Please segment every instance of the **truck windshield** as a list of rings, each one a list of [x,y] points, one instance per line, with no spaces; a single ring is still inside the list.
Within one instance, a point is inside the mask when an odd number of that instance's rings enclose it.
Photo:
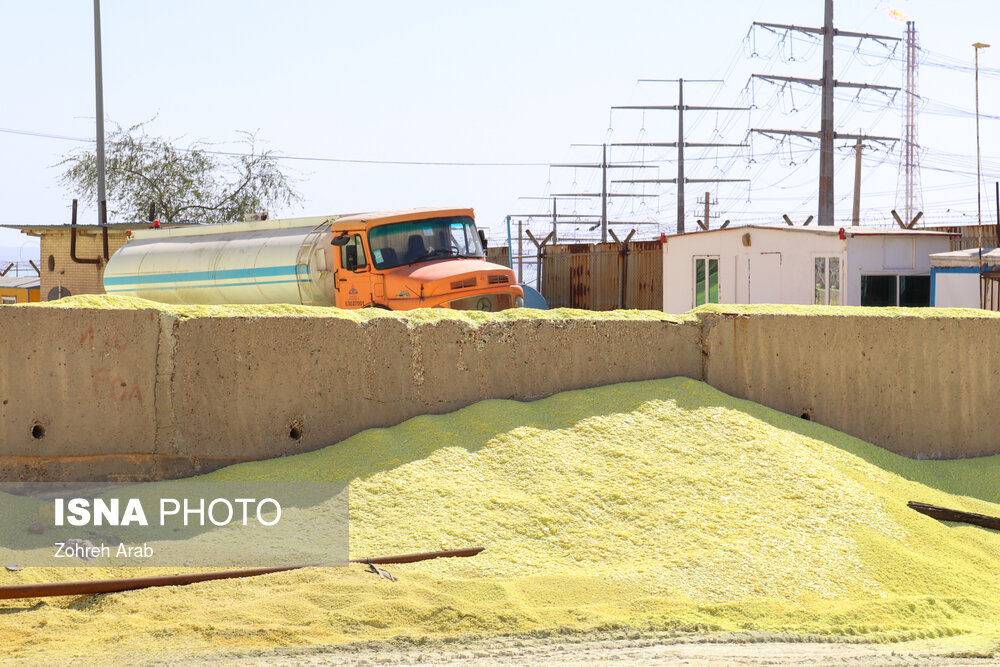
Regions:
[[[369,231],[369,242],[374,266],[378,269],[387,269],[420,262],[455,257],[485,257],[472,218],[467,216],[455,216],[403,222],[377,226]]]

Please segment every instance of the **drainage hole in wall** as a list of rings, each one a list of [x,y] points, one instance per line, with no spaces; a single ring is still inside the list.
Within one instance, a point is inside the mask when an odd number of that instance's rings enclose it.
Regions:
[[[31,434],[34,439],[39,440],[45,437],[45,429],[43,425],[39,423],[34,423],[31,430]]]
[[[804,420],[811,421],[811,416],[808,412],[804,412],[799,416]]]
[[[294,441],[299,441],[302,436],[302,427],[300,423],[296,422],[291,425],[289,431],[289,438]]]

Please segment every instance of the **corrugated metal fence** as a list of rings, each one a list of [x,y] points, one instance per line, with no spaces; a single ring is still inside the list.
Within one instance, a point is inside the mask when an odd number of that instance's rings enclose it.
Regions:
[[[486,248],[486,257],[487,261],[507,267],[511,267],[508,247],[504,246],[495,246]]]
[[[662,247],[659,241],[628,242],[623,249],[616,243],[545,245],[541,267],[540,290],[551,308],[568,307],[592,310],[610,310],[618,308],[662,310]]]
[[[980,247],[997,247],[1000,230],[997,225],[990,224],[974,225],[936,225],[916,228],[921,230],[946,232],[961,235],[950,240],[951,250],[961,250]]]
[[[995,272],[991,271],[982,273],[980,277],[981,283],[981,302],[980,307],[986,310],[996,311],[1000,311],[1000,272]]]

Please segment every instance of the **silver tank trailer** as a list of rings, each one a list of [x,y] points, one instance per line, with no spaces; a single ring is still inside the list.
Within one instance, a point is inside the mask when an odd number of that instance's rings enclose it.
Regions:
[[[335,305],[330,226],[339,216],[318,217],[152,229],[133,232],[133,237],[110,258],[104,274],[104,287],[108,294],[132,296],[173,304],[253,304],[284,303],[327,306]]]

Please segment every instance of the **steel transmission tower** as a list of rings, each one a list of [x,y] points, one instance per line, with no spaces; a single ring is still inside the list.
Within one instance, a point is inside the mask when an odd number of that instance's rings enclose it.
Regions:
[[[904,70],[904,92],[903,145],[901,151],[897,189],[897,208],[901,208],[904,213],[903,217],[904,221],[910,221],[922,207],[921,194],[919,188],[919,146],[917,136],[917,103],[919,99],[917,82],[918,64],[918,48],[917,35],[914,21],[907,21],[905,36],[906,52]],[[902,189],[902,203],[898,200]]]
[[[674,142],[660,142],[616,143],[611,146],[630,147],[677,147],[677,177],[668,179],[654,178],[628,179],[615,180],[614,183],[644,184],[654,184],[677,183],[677,234],[685,234],[685,183],[749,182],[749,179],[689,178],[685,177],[684,147],[747,147],[747,144],[718,143],[693,143],[685,141],[684,118],[684,111],[750,111],[749,107],[690,106],[684,104],[683,95],[684,79],[640,79],[647,82],[678,82],[678,105],[645,105],[613,106],[611,110],[666,110],[678,112],[678,140]],[[720,83],[720,80],[688,80],[688,82],[707,83]]]
[[[898,138],[841,133],[834,131],[834,88],[839,87],[898,91],[899,87],[841,81],[833,79],[833,63],[834,37],[838,36],[887,41],[901,41],[897,37],[837,30],[833,24],[833,0],[825,0],[824,26],[820,28],[770,23],[754,22],[754,26],[787,30],[823,35],[823,67],[821,80],[772,75],[752,75],[763,80],[802,84],[821,87],[821,128],[819,132],[766,129],[755,129],[751,131],[767,135],[791,135],[812,137],[820,139],[820,172],[818,194],[818,212],[817,219],[819,225],[834,225],[834,150],[833,143],[835,139],[864,139],[895,142]]]

